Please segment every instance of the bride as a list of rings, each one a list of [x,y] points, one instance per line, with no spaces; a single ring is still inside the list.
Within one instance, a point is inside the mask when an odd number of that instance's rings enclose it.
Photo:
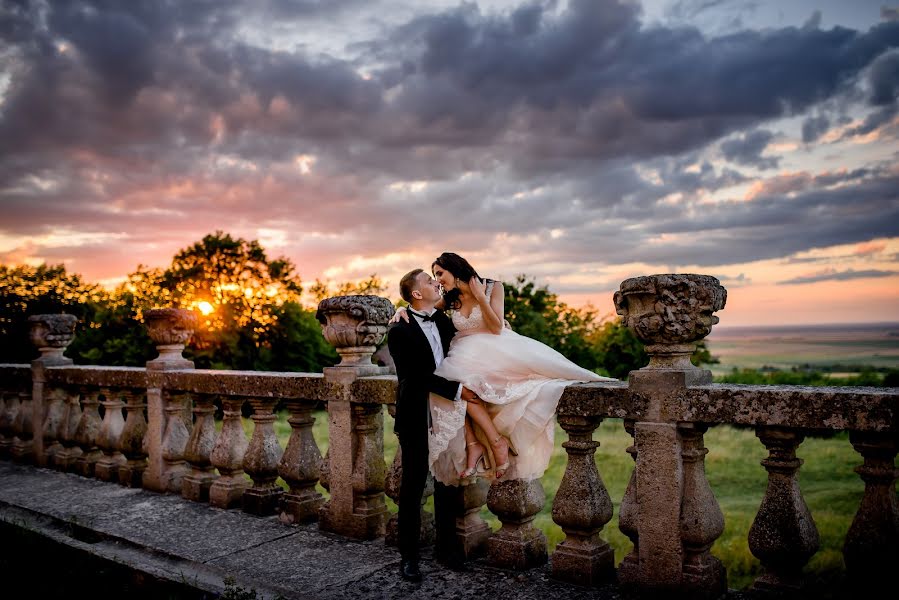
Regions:
[[[431,471],[437,480],[449,485],[466,484],[479,475],[494,479],[535,479],[541,477],[548,466],[554,446],[554,414],[560,397],[568,384],[581,381],[615,381],[577,366],[553,349],[538,341],[513,332],[504,318],[504,290],[501,282],[481,278],[465,258],[446,251],[431,264],[434,277],[441,285],[445,293],[436,308],[452,311],[452,321],[458,332],[453,339],[447,356],[435,371],[436,375],[459,382],[477,394],[483,402],[454,402],[431,393],[432,428],[429,437],[429,462]],[[408,318],[404,311],[399,311],[395,318]]]

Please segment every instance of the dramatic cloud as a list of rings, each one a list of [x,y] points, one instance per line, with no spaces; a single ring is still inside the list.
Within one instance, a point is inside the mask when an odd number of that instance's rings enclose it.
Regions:
[[[856,279],[890,277],[899,275],[899,271],[887,271],[875,270],[855,271],[851,269],[839,272],[830,268],[828,270],[810,275],[798,277],[778,283],[785,285],[808,284],[823,281],[844,281]]]
[[[628,264],[640,269],[706,265],[741,274],[731,282],[745,286],[761,279],[741,265],[825,247],[899,236],[899,175],[894,168],[899,130],[899,21],[878,10],[867,28],[834,25],[833,14],[808,5],[794,25],[742,26],[753,6],[701,0],[670,2],[652,20],[638,3],[612,0],[529,1],[493,0],[487,5],[440,0],[431,3],[300,0],[111,2],[107,0],[35,0],[0,5],[0,261],[66,261],[75,271],[104,263],[103,278],[127,272],[126,262],[164,261],[175,250],[216,229],[269,240],[269,246],[299,263],[304,276],[356,277],[384,268],[400,270],[411,255],[456,248],[507,274],[523,271],[551,279],[575,294],[610,284],[614,265]],[[686,23],[729,14],[721,29],[702,29]]]

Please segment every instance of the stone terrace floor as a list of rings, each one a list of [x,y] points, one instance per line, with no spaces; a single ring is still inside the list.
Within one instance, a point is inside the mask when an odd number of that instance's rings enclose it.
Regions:
[[[70,474],[0,461],[0,572],[0,590],[21,592],[62,590],[77,597],[89,594],[94,598],[251,598],[317,598],[322,599],[415,598],[616,599],[621,597],[613,585],[590,590],[550,580],[548,566],[520,574],[488,567],[482,560],[473,562],[470,572],[458,573],[444,569],[433,563],[429,549],[423,552],[421,585],[404,582],[398,576],[399,554],[381,541],[357,542],[318,531],[317,525],[287,526],[272,518],[260,518],[235,510],[223,510],[171,496],[127,488]],[[728,599],[750,597],[732,591]]]

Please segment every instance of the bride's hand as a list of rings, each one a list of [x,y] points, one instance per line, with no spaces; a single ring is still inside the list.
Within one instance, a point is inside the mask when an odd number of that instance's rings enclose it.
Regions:
[[[409,316],[406,307],[400,307],[396,309],[395,313],[388,322],[388,324],[398,323],[401,318],[407,323],[409,322]]]
[[[486,297],[486,281],[482,281],[477,278],[479,277],[473,276],[467,284],[472,294],[478,299]]]

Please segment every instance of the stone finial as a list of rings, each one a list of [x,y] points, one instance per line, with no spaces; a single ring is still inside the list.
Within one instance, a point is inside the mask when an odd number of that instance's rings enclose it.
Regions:
[[[71,362],[63,356],[63,352],[73,339],[75,326],[78,320],[76,316],[68,314],[42,314],[29,316],[31,342],[40,350],[42,359],[57,362],[61,361],[66,362]]]
[[[690,356],[695,349],[697,342],[709,334],[713,325],[720,321],[713,313],[724,308],[726,301],[726,290],[715,277],[695,274],[661,274],[633,278],[623,281],[614,296],[615,311],[621,316],[624,323],[645,345],[651,361],[646,369],[667,369],[688,370],[696,368],[690,363]]]
[[[382,369],[373,364],[371,358],[386,333],[388,321],[396,310],[387,298],[371,295],[351,295],[328,298],[320,302],[316,315],[322,326],[323,335],[328,342],[335,347],[342,361],[337,367],[357,369],[362,374],[381,374]]]
[[[159,355],[156,359],[148,362],[148,368],[159,370],[172,369],[193,368],[193,362],[183,358],[182,353],[187,342],[197,327],[198,319],[195,312],[187,309],[175,308],[157,308],[144,311],[144,318],[150,337],[156,345]]]

